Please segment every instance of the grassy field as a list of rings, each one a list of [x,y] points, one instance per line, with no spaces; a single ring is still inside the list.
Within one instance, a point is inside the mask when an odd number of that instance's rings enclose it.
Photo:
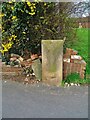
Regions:
[[[77,40],[74,45],[73,48],[73,49],[77,50],[79,55],[81,55],[86,62],[88,62],[88,32],[90,29],[83,28],[81,29],[77,29]]]
[[[73,49],[77,50],[79,55],[81,55],[84,60],[85,60],[87,64],[86,69],[86,74],[90,74],[90,69],[88,63],[88,40],[89,42],[88,38],[88,34],[90,31],[90,29],[84,28],[80,28],[82,29],[77,29],[77,39],[75,43],[72,47],[73,47]]]

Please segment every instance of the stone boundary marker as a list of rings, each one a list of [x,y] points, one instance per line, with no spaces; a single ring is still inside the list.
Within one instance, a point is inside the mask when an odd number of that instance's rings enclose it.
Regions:
[[[60,86],[61,83],[63,78],[63,46],[64,40],[42,40],[42,82],[46,82],[44,83],[57,86]]]

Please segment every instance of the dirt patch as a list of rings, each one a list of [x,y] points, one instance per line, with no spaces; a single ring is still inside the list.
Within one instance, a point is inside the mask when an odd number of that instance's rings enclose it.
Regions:
[[[27,77],[24,75],[14,75],[16,76],[12,75],[14,76],[8,75],[2,75],[2,80],[8,80],[6,79],[10,80],[24,83],[24,84],[28,84],[26,83],[31,84],[36,83],[41,82],[35,79],[37,78],[33,77],[30,77],[32,76]]]

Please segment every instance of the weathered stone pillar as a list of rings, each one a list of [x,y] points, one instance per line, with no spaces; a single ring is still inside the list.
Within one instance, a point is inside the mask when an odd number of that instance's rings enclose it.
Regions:
[[[52,85],[59,86],[61,83],[63,76],[63,72],[62,74],[63,70],[63,45],[64,41],[62,40],[42,40],[42,81],[50,85]]]

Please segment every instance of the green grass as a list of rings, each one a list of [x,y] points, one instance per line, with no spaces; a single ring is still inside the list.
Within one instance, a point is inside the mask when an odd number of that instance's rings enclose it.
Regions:
[[[81,55],[86,62],[88,61],[88,31],[90,31],[90,29],[84,28],[80,28],[82,29],[77,29],[77,39],[75,43],[72,47],[73,47],[73,49],[77,50],[79,55]]]
[[[90,84],[90,79],[81,79],[78,73],[73,73],[69,75],[68,75],[66,79],[63,81],[62,80],[62,85],[64,85],[66,83],[71,84],[69,83],[74,83],[75,85],[75,83],[83,85],[84,84]]]
[[[88,34],[90,31],[90,29],[84,28],[80,28],[82,29],[77,29],[77,39],[72,47],[74,49],[78,51],[78,55],[80,55],[85,61],[87,63],[86,68],[86,74],[90,74],[89,62],[88,64],[89,60],[88,62]]]

